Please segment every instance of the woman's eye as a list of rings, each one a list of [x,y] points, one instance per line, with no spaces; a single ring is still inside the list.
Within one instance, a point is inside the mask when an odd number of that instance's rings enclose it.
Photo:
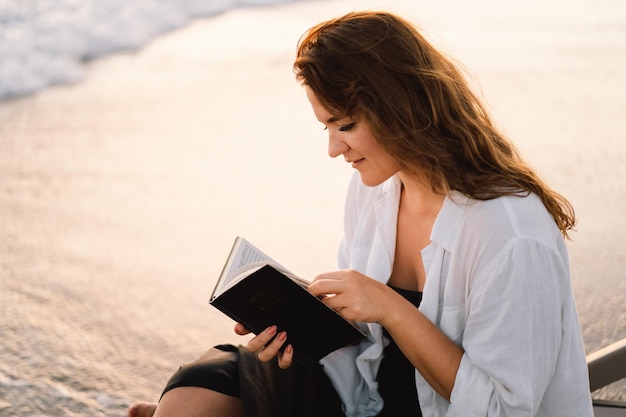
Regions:
[[[355,122],[351,122],[351,123],[341,126],[340,126],[338,130],[342,132],[344,132],[349,131],[353,129],[355,125]]]

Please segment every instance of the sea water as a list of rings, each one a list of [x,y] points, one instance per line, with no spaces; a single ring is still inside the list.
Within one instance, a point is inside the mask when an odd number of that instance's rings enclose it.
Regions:
[[[210,16],[240,7],[264,6],[289,2],[288,0],[0,0],[0,100],[25,95],[55,84],[79,80],[83,76],[85,63],[102,56],[117,52],[134,50],[143,46],[160,34],[186,25],[193,19]]]
[[[120,268],[94,264],[72,271],[66,269],[60,276],[53,273],[63,261],[52,254],[60,241],[69,242],[55,232],[59,242],[36,242],[44,222],[36,220],[25,228],[4,210],[20,198],[10,191],[6,176],[2,181],[2,225],[0,270],[0,417],[75,416],[88,417],[125,415],[126,409],[134,400],[155,401],[167,377],[177,366],[182,357],[190,359],[212,342],[198,343],[199,338],[206,337],[207,326],[221,334],[231,334],[229,322],[207,323],[202,334],[183,330],[177,320],[183,318],[192,329],[195,322],[207,320],[208,305],[203,298],[190,308],[188,298],[177,296],[163,304],[164,288],[179,288],[174,279],[164,287],[148,279],[157,275],[141,266],[142,272],[136,273],[137,264]],[[48,87],[82,80],[88,64],[96,59],[119,52],[137,51],[162,34],[183,27],[200,18],[210,19],[233,9],[270,6],[290,2],[282,0],[0,0],[0,101],[9,106],[14,99],[27,97]],[[93,257],[88,243],[75,241],[81,264]],[[51,177],[66,169],[72,170],[72,157],[51,170]],[[141,252],[142,243],[125,236],[116,245],[132,242],[136,252]],[[152,320],[169,307],[173,309],[165,313],[178,324],[172,326],[166,319]],[[34,187],[40,190],[55,188],[47,179]],[[29,240],[41,249],[22,251],[24,242]],[[209,281],[194,284],[196,291],[208,290]],[[181,343],[191,346],[183,355],[175,353]],[[142,326],[138,318],[128,311],[136,312],[151,324]],[[54,203],[48,201],[43,212],[52,213]],[[12,132],[0,135],[0,141],[19,134]],[[90,240],[98,241],[106,231],[101,231]],[[32,153],[28,157],[35,166],[38,157]],[[89,201],[89,191],[76,201]],[[170,358],[166,360],[155,359],[155,354]],[[87,164],[91,172],[99,167]],[[134,280],[140,275],[149,281]]]

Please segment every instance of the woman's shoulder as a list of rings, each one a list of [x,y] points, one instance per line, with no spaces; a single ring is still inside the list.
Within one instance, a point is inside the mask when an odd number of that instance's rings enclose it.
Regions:
[[[555,222],[539,197],[532,193],[520,195],[503,196],[488,200],[478,200],[465,197],[464,200],[453,194],[451,199],[458,206],[460,201],[465,203],[460,205],[462,211],[459,227],[466,235],[491,237],[498,236],[505,239],[524,238],[553,241],[555,236],[560,234]]]

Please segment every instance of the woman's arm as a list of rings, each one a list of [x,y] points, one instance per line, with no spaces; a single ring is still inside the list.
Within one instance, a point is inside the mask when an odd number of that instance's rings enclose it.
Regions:
[[[464,352],[462,348],[454,343],[413,305],[400,296],[398,300],[394,302],[381,323],[387,330],[403,353],[429,384],[440,396],[450,401],[452,390],[454,386],[456,377]]]
[[[466,299],[456,318],[463,325],[461,338],[465,353],[462,359],[451,396],[450,416],[477,415],[536,415],[547,396],[548,390],[561,389],[570,390],[579,383],[575,381],[558,388],[554,385],[557,366],[577,368],[574,358],[559,358],[565,337],[570,333],[569,326],[564,323],[564,303],[568,296],[569,278],[567,266],[562,257],[554,248],[540,241],[528,238],[517,238],[502,247],[499,253],[494,253],[489,264],[469,280],[465,277],[449,277],[449,279],[461,279],[468,283]],[[552,415],[568,415],[551,409]],[[564,409],[569,399],[562,401],[560,408]],[[449,313],[444,305],[444,314]],[[454,321],[453,316],[446,319]]]
[[[374,280],[354,270],[341,270],[319,275],[309,287],[309,291],[316,295],[332,295],[323,299],[325,303],[348,319],[363,322],[377,322],[385,327],[405,355],[437,392],[449,401],[463,353],[462,349],[453,342],[433,324],[414,306],[395,291],[384,284]]]

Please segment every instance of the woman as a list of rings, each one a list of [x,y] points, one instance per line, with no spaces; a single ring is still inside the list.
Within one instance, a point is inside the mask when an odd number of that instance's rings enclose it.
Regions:
[[[311,371],[292,364],[293,348],[288,346],[280,353],[287,336],[273,326],[250,340],[246,347],[217,346],[195,363],[182,368],[171,379],[158,406],[143,403],[130,408],[129,415],[186,416],[318,415],[329,416],[593,416],[582,339],[570,282],[568,260],[564,239],[575,224],[574,211],[566,199],[549,188],[521,159],[510,142],[492,125],[487,113],[453,63],[430,45],[410,23],[390,13],[356,12],[314,26],[300,40],[294,65],[296,77],[303,85],[315,115],[328,131],[330,157],[342,156],[357,171],[346,196],[345,235],[339,250],[339,270],[317,276],[308,289],[315,295],[334,294],[323,301],[346,318],[357,322],[368,335],[362,343],[332,352]],[[234,331],[246,335],[246,329],[237,324]]]

